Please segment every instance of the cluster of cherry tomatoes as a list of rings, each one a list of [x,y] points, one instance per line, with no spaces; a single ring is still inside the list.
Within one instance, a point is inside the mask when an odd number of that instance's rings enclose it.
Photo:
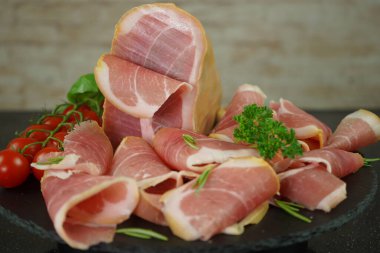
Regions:
[[[15,187],[20,185],[27,180],[28,176],[32,173],[39,181],[42,178],[44,171],[31,167],[31,162],[36,162],[41,155],[52,152],[58,152],[63,150],[63,142],[65,137],[75,124],[87,120],[96,120],[100,126],[102,121],[97,114],[86,105],[76,105],[64,104],[59,106],[50,114],[43,115],[35,124],[29,126],[16,137],[9,142],[6,149],[0,151],[0,187],[9,188]]]

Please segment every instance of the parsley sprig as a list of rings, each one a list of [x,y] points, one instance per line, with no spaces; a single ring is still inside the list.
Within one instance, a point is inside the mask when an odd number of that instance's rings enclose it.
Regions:
[[[238,123],[238,127],[234,131],[234,136],[236,140],[251,144],[255,148],[257,148],[261,156],[267,159],[272,159],[278,151],[281,151],[283,156],[293,158],[297,155],[302,155],[302,148],[295,137],[295,133],[294,129],[288,129],[280,122],[273,119],[273,113],[271,109],[265,106],[258,106],[255,104],[245,106],[242,113],[234,117],[234,120]]]

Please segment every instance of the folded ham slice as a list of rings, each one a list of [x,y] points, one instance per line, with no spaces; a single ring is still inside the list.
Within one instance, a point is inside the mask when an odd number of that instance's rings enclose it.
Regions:
[[[364,164],[364,158],[358,153],[354,153],[338,149],[330,148],[325,148],[323,149],[318,149],[305,152],[302,156],[295,159],[287,159],[277,162],[274,166],[275,172],[280,172],[291,169],[299,168],[312,163],[317,163],[328,172],[331,173],[340,178],[344,177],[359,170]]]
[[[195,239],[207,240],[216,234],[221,232],[228,227],[243,219],[257,207],[272,197],[279,189],[279,184],[277,176],[269,164],[259,158],[250,157],[248,158],[241,158],[231,159],[215,168],[211,172],[203,188],[198,193],[194,187],[195,180],[188,183],[163,195],[162,199],[164,215],[173,233],[184,240],[197,240]]]
[[[280,191],[280,195],[290,200],[291,201],[302,205],[310,210],[319,209],[328,212],[340,203],[346,198],[346,184],[336,176],[328,172],[318,164],[314,163],[301,168],[287,171],[279,174],[281,184]]]
[[[101,57],[95,70],[95,77],[100,88],[109,102],[118,109],[132,116],[143,120],[133,122],[133,124],[140,123],[139,130],[143,138],[150,140],[156,130],[162,126],[183,128],[207,134],[211,129],[214,123],[217,111],[220,107],[221,91],[221,86],[215,63],[211,45],[200,22],[188,13],[171,4],[148,4],[134,8],[123,15],[116,26],[111,52],[114,58],[123,59],[123,63],[110,64],[109,56]],[[105,132],[112,132],[116,129],[123,128],[124,121],[117,121],[112,125],[106,123]],[[114,118],[110,110],[105,110],[106,118]],[[180,92],[173,92],[180,86],[187,86]],[[113,143],[117,143],[117,138],[112,137]],[[123,95],[126,91],[128,96]],[[158,113],[163,106],[164,108]]]
[[[115,231],[116,225],[122,222],[128,218],[136,206],[139,198],[137,186],[134,180],[125,177],[95,176],[82,173],[72,175],[68,178],[62,179],[54,176],[46,177],[41,181],[41,189],[48,211],[49,215],[53,222],[56,231],[61,238],[69,245],[74,248],[85,250],[91,246],[101,242],[112,242]]]
[[[360,109],[346,116],[340,123],[328,142],[328,147],[333,148],[337,148],[342,149],[348,151],[353,151],[357,150],[362,147],[364,147],[377,142],[380,138],[380,118],[375,114],[369,111],[362,109]]]
[[[277,119],[282,122],[283,122],[286,127],[295,129],[296,138],[303,141],[308,144],[310,149],[316,149],[321,148],[327,145],[327,140],[331,134],[331,129],[313,116],[309,114],[297,107],[291,102],[284,99],[280,99],[279,103],[271,101],[270,106],[275,112]]]
[[[162,225],[166,225],[166,221],[161,211],[161,204],[159,200],[162,194],[183,184],[183,174],[169,169],[159,157],[148,143],[144,139],[137,137],[126,137],[120,144],[115,153],[112,164],[110,175],[117,176],[124,176],[132,178],[136,180],[140,191],[140,201],[134,213],[140,217],[151,222]],[[196,175],[192,175],[193,179]]]
[[[107,172],[111,163],[113,155],[113,148],[108,138],[102,129],[95,121],[86,121],[76,125],[75,125],[74,129],[66,135],[63,143],[64,151],[60,152],[47,153],[47,154],[39,157],[38,163],[34,163],[31,165],[38,169],[45,170],[63,170],[70,171],[70,173],[82,172],[94,175],[101,175]],[[53,157],[60,157],[64,158],[60,162],[51,164],[40,164],[48,162]]]
[[[177,170],[187,170],[197,172],[202,172],[211,164],[217,165],[226,161],[231,158],[250,156],[259,156],[257,150],[247,147],[248,146],[223,141],[211,138],[204,135],[181,129],[171,128],[161,128],[156,134],[153,141],[153,147],[159,155],[168,165]],[[195,142],[195,147],[191,147],[184,139],[184,135],[189,135]]]

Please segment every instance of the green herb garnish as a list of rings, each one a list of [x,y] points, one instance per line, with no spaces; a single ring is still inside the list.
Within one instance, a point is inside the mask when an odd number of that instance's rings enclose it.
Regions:
[[[300,209],[303,209],[304,207],[295,203],[283,201],[276,199],[274,199],[274,204],[275,202],[276,206],[280,208],[286,212],[294,217],[299,219],[305,222],[310,223],[311,223],[312,220],[309,218],[299,213]]]
[[[57,164],[61,162],[64,158],[64,156],[56,156],[58,157],[53,157],[48,159],[47,161],[43,162],[38,162],[35,164],[40,165],[46,165]]]
[[[370,163],[380,161],[380,158],[364,158],[364,166],[372,167],[371,166],[373,165]]]
[[[213,165],[209,165],[207,169],[202,172],[197,179],[193,187],[193,188],[197,188],[196,191],[197,193],[203,188],[205,184],[208,179],[209,175],[211,171],[215,166]]]
[[[196,145],[196,141],[193,136],[187,134],[183,134],[182,137],[185,143],[192,148],[197,150],[200,148]]]
[[[234,131],[234,136],[236,140],[251,144],[255,148],[257,148],[261,156],[267,159],[272,159],[278,151],[281,151],[283,156],[293,158],[297,155],[302,155],[302,148],[295,137],[295,133],[294,129],[288,129],[280,122],[273,119],[273,113],[271,109],[265,106],[258,106],[255,104],[244,107],[244,111],[240,114],[235,116],[234,120],[238,123],[238,127]]]
[[[116,230],[116,233],[118,233],[126,235],[133,237],[144,239],[149,239],[153,238],[165,241],[169,240],[168,239],[168,237],[166,236],[149,229],[137,228],[124,228]]]

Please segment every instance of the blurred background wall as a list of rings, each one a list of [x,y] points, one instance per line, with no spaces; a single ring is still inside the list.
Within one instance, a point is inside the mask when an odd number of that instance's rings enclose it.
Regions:
[[[217,64],[220,71],[224,92],[224,104],[228,103],[238,85],[245,83],[259,84],[270,99],[287,98],[306,109],[380,108],[380,1],[372,0],[308,0],[237,0],[233,1],[217,0],[188,1],[184,0],[174,2],[201,20],[213,43]],[[125,10],[150,1],[111,0],[107,1],[93,0],[1,0],[0,11],[0,110],[36,110],[52,107],[65,99],[65,95],[72,83],[82,74],[92,72],[99,56],[110,49],[114,26]]]

